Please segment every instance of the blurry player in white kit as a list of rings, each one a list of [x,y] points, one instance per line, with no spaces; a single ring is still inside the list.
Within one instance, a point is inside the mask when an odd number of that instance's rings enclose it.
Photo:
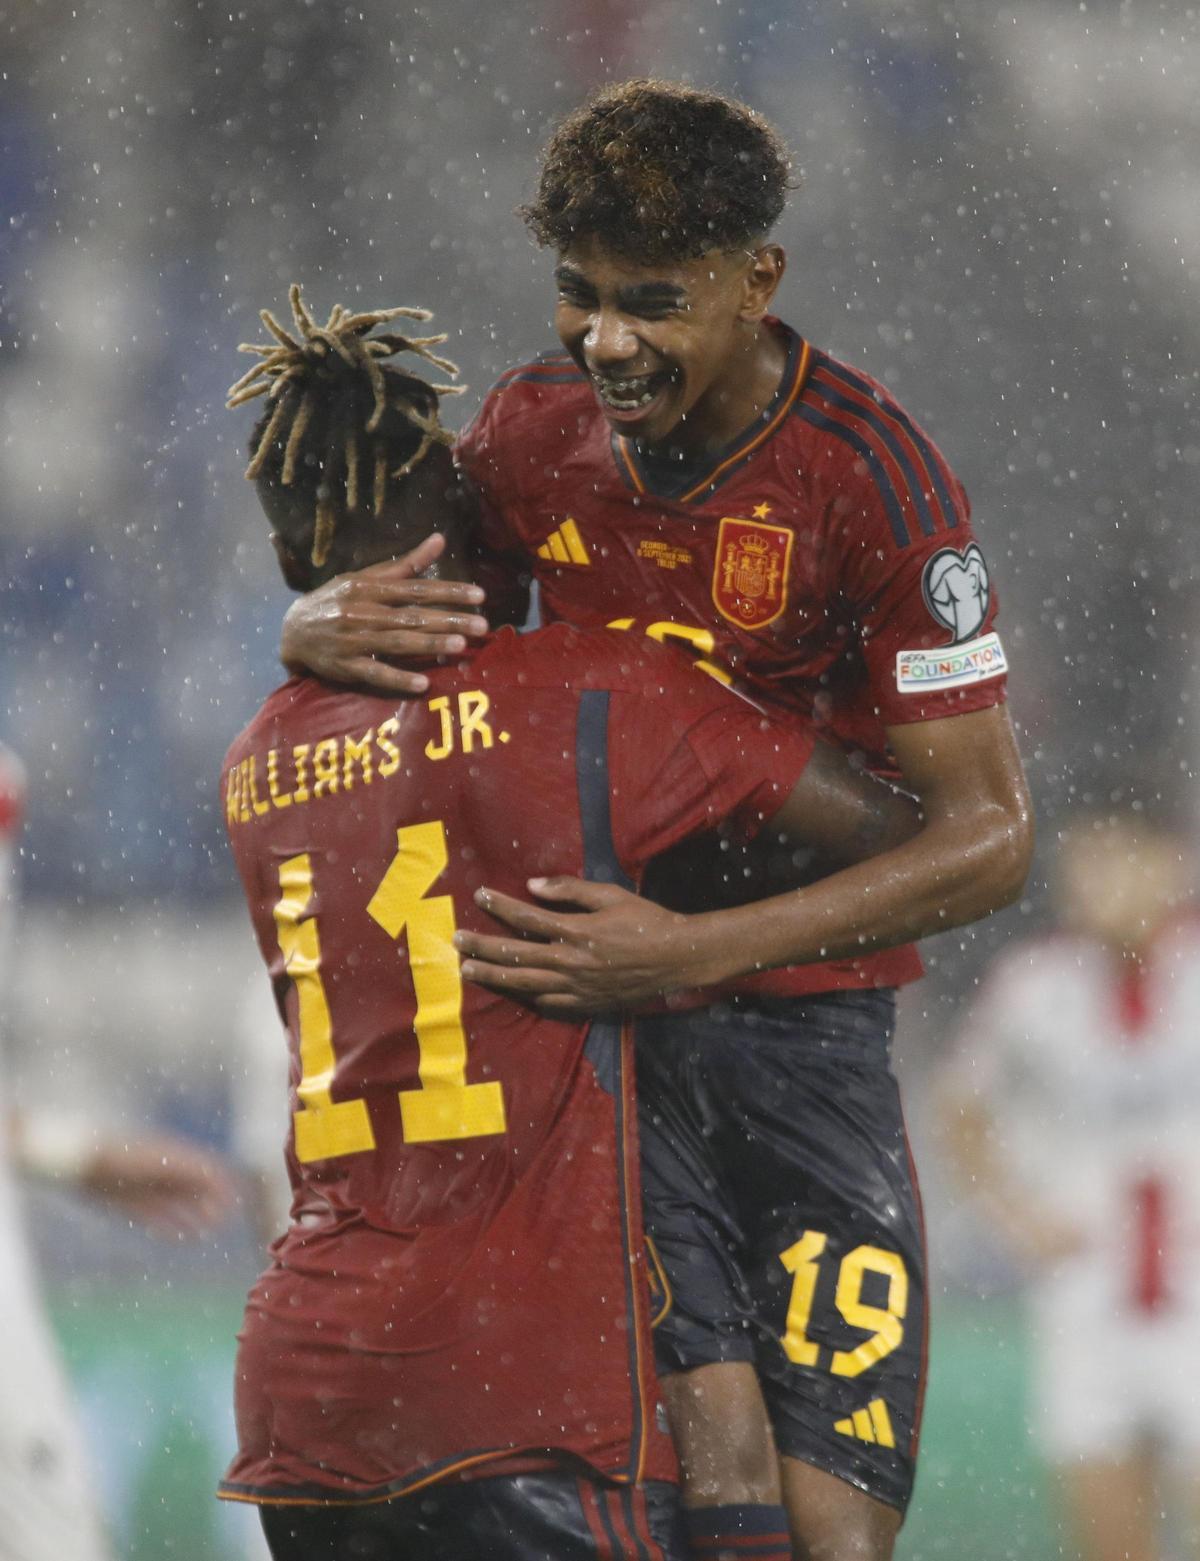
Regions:
[[[1011,947],[992,968],[963,1033],[949,1088],[949,1130],[955,1161],[973,1184],[978,1201],[1029,1270],[1035,1431],[1057,1473],[1081,1554],[1091,1561],[1151,1561],[1163,1553],[1156,1518],[1174,1496],[1190,1554],[1200,1558],[1200,920],[1189,903],[1192,865],[1181,837],[1131,810],[1078,818],[1062,841],[1056,873],[1061,931]]]
[[[159,1136],[109,1142],[88,1124],[42,1111],[17,1115],[0,1093],[0,1556],[5,1561],[110,1561],[111,1553],[89,1478],[85,1450],[58,1351],[47,1322],[23,1226],[15,1172],[29,1173],[100,1196],[149,1226],[176,1233],[197,1233],[221,1220],[233,1206],[232,1186],[216,1159],[193,1146]],[[16,902],[14,864],[25,789],[23,772],[13,753],[0,743],[0,990],[6,990]]]

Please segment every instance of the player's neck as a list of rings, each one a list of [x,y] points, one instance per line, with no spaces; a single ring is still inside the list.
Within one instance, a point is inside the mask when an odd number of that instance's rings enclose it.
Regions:
[[[779,389],[788,360],[787,342],[763,321],[748,327],[743,338],[735,345],[719,377],[665,439],[647,448],[653,456],[690,461],[704,458],[728,446],[764,414]]]

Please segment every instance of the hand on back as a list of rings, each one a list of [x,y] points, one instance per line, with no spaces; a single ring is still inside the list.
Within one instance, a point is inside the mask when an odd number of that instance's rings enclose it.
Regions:
[[[428,688],[428,678],[412,664],[462,654],[470,641],[488,633],[488,622],[476,611],[486,595],[480,586],[465,582],[417,578],[440,556],[445,542],[436,533],[406,556],[337,576],[294,601],[284,620],[280,658],[291,672],[311,672],[333,683],[360,684],[388,693],[419,694]]]

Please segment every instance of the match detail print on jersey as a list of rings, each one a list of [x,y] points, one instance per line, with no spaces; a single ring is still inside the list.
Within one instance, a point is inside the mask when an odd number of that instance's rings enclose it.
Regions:
[[[398,849],[365,911],[393,941],[407,933],[409,961],[417,1002],[414,1026],[419,1058],[420,1088],[399,1091],[398,1101],[406,1142],[432,1142],[505,1133],[506,1123],[502,1085],[495,1080],[472,1084],[466,1082],[467,1044],[462,1021],[462,984],[453,937],[456,929],[452,898],[428,893],[448,864],[444,823],[435,821],[397,830]],[[297,1090],[300,1107],[294,1114],[296,1156],[302,1163],[375,1149],[375,1140],[364,1099],[333,1101],[331,1091],[337,1063],[331,1012],[320,971],[321,954],[316,917],[307,913],[314,894],[311,857],[306,853],[283,862],[279,868],[281,896],[274,913],[280,948],[297,993],[302,1077]]]
[[[744,629],[759,629],[775,621],[785,611],[788,594],[788,578],[794,535],[789,528],[772,525],[763,521],[727,517],[720,520],[712,587],[712,599],[723,617]]]

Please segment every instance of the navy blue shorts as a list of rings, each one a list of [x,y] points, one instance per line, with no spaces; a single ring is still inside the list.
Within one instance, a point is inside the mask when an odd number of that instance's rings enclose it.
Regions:
[[[261,1507],[262,1526],[274,1561],[600,1561],[684,1561],[687,1554],[675,1486],[650,1481],[639,1487],[616,1486],[567,1473],[552,1472],[443,1483],[395,1500],[364,1505]]]
[[[924,1244],[918,1193],[889,1052],[896,1004],[891,990],[830,992],[803,999],[750,999],[683,1014],[643,1018],[637,1025],[637,1075],[646,1226],[670,1292],[655,1331],[658,1368],[663,1375],[727,1359],[757,1363],[780,1452],[817,1466],[903,1511],[911,1494],[925,1375],[926,1311]]]

